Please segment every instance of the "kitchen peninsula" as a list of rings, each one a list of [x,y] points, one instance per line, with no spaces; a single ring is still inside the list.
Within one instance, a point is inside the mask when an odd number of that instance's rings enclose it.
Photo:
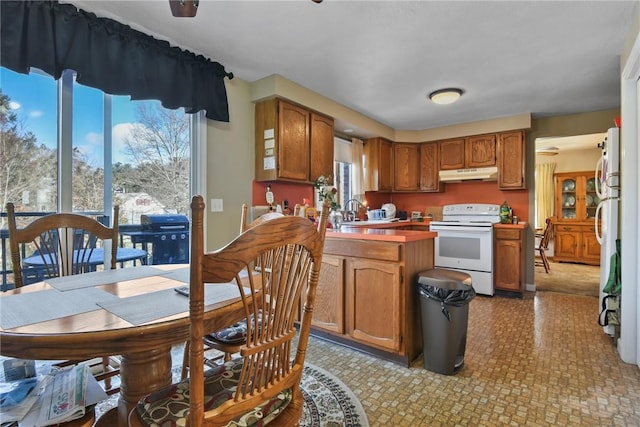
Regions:
[[[418,294],[416,286],[418,274],[434,267],[434,242],[436,232],[400,229],[411,224],[394,224],[395,228],[383,229],[363,227],[349,227],[347,223],[340,231],[327,230],[323,260],[313,317],[312,331],[314,335],[358,349],[408,366],[422,353],[422,340]]]

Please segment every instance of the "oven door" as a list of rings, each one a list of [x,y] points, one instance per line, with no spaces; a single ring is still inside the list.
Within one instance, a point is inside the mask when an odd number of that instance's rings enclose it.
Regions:
[[[432,225],[429,230],[438,232],[438,236],[435,240],[435,266],[438,267],[487,272],[492,272],[493,260],[492,252],[493,243],[492,232],[493,228],[489,226]]]

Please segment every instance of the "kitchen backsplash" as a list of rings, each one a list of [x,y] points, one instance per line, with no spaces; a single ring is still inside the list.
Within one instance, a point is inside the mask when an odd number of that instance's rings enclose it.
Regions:
[[[391,202],[396,205],[398,211],[402,210],[407,212],[418,211],[424,212],[427,207],[440,206],[459,203],[488,203],[500,205],[506,200],[521,222],[528,222],[529,202],[529,195],[528,190],[519,190],[501,191],[496,188],[496,182],[490,182],[474,181],[472,182],[447,183],[444,193],[388,193],[366,192],[366,202],[372,209],[379,208],[385,203]],[[306,198],[312,201],[313,195],[313,185],[283,182],[269,182],[276,202],[281,203],[287,199],[291,208]],[[265,196],[267,183],[254,181],[252,206],[266,205]]]

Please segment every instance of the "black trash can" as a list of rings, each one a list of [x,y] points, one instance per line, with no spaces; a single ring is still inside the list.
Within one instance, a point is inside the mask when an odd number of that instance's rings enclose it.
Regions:
[[[458,372],[463,366],[466,343],[468,320],[468,304],[475,296],[470,275],[457,271],[440,268],[420,272],[418,280],[418,289],[420,297],[422,326],[424,368],[433,372],[448,375],[452,375]]]

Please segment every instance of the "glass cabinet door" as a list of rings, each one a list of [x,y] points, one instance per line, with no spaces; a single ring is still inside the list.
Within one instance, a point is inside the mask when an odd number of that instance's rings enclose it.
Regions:
[[[577,187],[575,178],[566,178],[561,181],[562,197],[562,205],[561,218],[566,219],[576,219],[577,198],[577,193],[576,195]]]
[[[585,198],[586,216],[590,219],[595,218],[595,214],[597,206],[600,201],[596,193],[595,185],[596,185],[595,178],[590,178],[586,180],[585,193]]]

